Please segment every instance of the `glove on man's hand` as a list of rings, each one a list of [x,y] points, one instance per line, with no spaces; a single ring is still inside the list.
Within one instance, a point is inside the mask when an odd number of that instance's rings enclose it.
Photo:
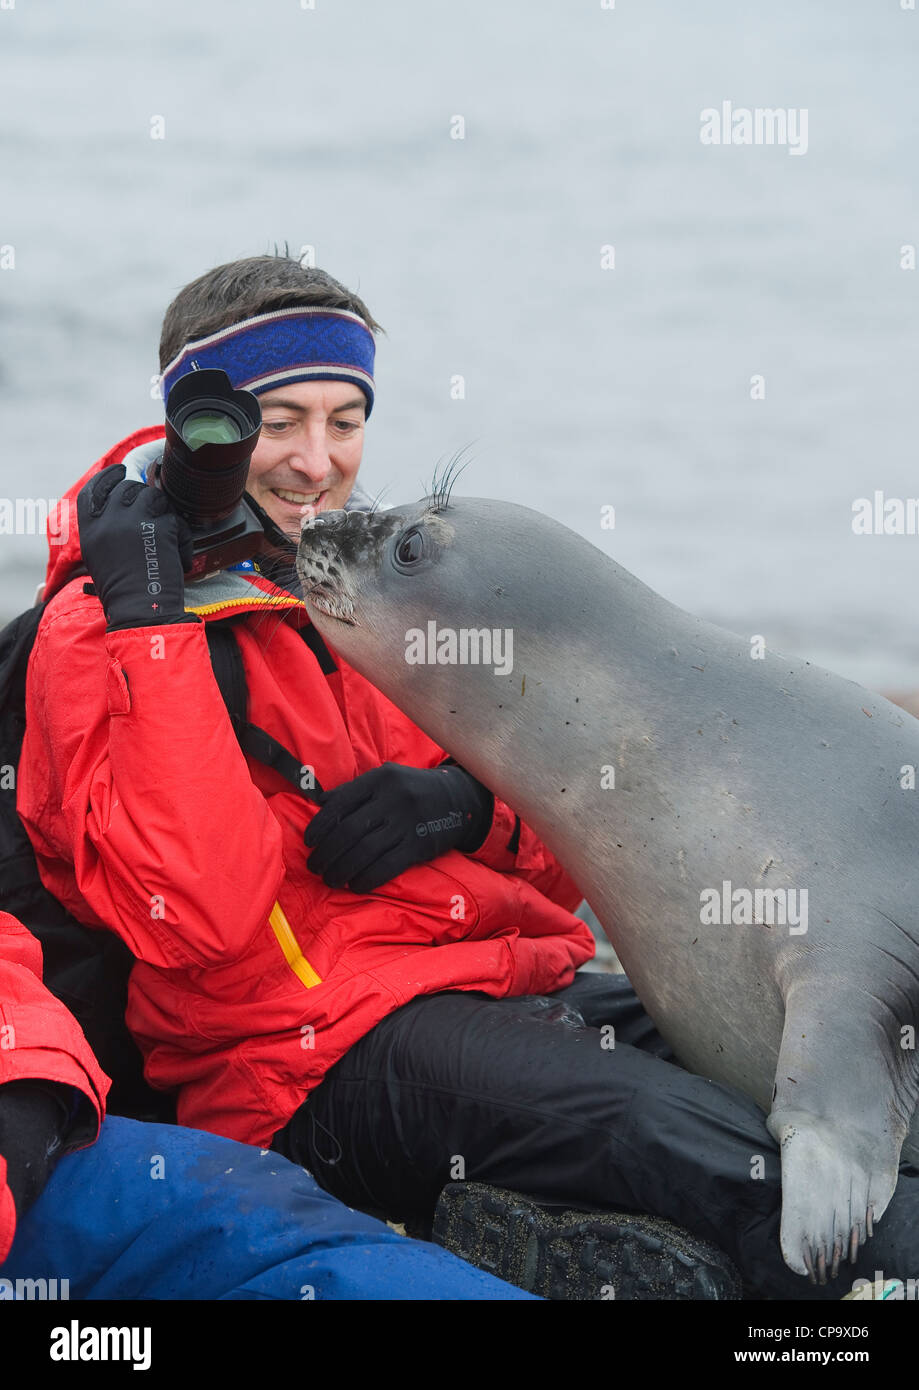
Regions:
[[[197,616],[184,612],[184,571],[192,566],[193,538],[188,524],[176,511],[163,489],[134,480],[126,481],[124,464],[110,465],[91,478],[76,497],[81,552],[106,615],[108,631],[170,623],[201,621]]]
[[[22,1216],[40,1194],[61,1153],[70,1127],[72,1088],[59,1083],[26,1080],[10,1082],[0,1086],[0,1159],[5,1161],[0,1163],[0,1224],[11,1237],[15,1222],[1,1219],[9,1216],[9,1194],[16,1215]],[[8,1252],[0,1249],[0,1262]],[[5,1192],[2,1171],[5,1166],[5,1173]],[[0,1231],[0,1246],[4,1240]]]
[[[423,770],[388,762],[316,798],[322,807],[304,832],[305,845],[314,849],[307,862],[309,870],[322,876],[329,888],[348,887],[356,893],[369,893],[408,868],[456,848],[469,853],[482,844],[493,817],[493,795],[460,766],[450,765]]]

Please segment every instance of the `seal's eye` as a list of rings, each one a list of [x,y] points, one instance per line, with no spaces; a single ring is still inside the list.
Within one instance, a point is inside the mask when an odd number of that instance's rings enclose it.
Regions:
[[[424,551],[424,537],[420,529],[414,528],[406,533],[399,542],[396,548],[395,557],[399,567],[410,567],[422,558]]]

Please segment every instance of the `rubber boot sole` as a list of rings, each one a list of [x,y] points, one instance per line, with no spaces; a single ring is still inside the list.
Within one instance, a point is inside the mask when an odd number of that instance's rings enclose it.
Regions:
[[[519,1194],[475,1182],[448,1184],[438,1199],[431,1239],[470,1263],[518,1287],[551,1300],[735,1300],[743,1297],[739,1272],[723,1252],[662,1219],[614,1212],[583,1212],[542,1207]]]

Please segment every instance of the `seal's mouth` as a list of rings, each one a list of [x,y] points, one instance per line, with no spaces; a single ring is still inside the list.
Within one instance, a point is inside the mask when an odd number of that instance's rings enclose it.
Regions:
[[[308,586],[308,582],[303,576],[303,571],[298,565],[304,585],[304,600],[313,607],[324,614],[340,622],[353,626],[358,625],[354,616],[354,605],[352,600],[335,588],[326,580],[320,579]]]
[[[323,614],[345,624],[356,626],[353,598],[348,592],[339,566],[341,531],[327,516],[322,524],[315,518],[304,518],[296,559],[296,569],[301,579],[304,601]],[[346,513],[333,514],[336,519],[344,518]]]

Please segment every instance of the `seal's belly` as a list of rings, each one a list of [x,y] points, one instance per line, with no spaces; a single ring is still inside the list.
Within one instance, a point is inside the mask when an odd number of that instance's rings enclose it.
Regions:
[[[654,894],[649,908],[626,911],[616,894],[585,890],[642,1003],[685,1067],[696,1073],[741,1089],[768,1110],[771,1099],[775,1069],[784,1023],[784,1005],[775,978],[771,949],[753,948],[739,936],[745,928],[732,924],[721,926],[701,924],[697,899],[694,921],[689,901],[678,915],[672,911],[673,904]]]

